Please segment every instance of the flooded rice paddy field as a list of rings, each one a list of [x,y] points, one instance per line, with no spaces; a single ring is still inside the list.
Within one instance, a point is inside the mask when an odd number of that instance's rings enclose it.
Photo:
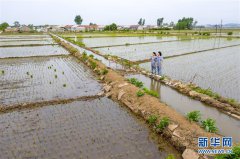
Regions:
[[[79,40],[85,44],[86,46],[91,47],[100,47],[105,46],[120,45],[124,45],[140,43],[156,42],[169,41],[177,40],[190,39],[190,38],[185,37],[183,38],[175,36],[143,36],[139,37],[112,37],[94,38],[82,38],[77,40]]]
[[[95,95],[100,92],[101,86],[96,82],[88,69],[84,65],[80,63],[73,57],[37,57],[33,58],[7,59],[0,59],[0,70],[3,70],[5,72],[0,74],[0,90],[1,94],[0,99],[0,104],[8,105],[9,104],[15,104],[27,102],[31,102],[47,100],[63,98],[70,98],[82,96],[86,96]]]
[[[67,50],[66,50],[60,46],[56,45],[47,45],[45,46],[37,46],[31,47],[33,46],[26,47],[28,46],[22,47],[0,47],[0,58],[15,57],[21,57],[38,56],[56,55],[63,55],[69,54]]]
[[[174,79],[181,80],[187,82],[191,82],[195,83],[201,87],[206,88],[210,88],[214,91],[225,97],[237,99],[235,100],[240,101],[240,61],[240,45],[235,47],[221,49],[203,52],[201,53],[178,57],[173,58],[165,59],[163,63],[163,73],[169,76]],[[150,71],[150,63],[144,63],[139,66]]]
[[[37,41],[36,40],[30,41],[0,41],[0,47],[3,46],[8,46],[23,45],[34,45],[38,44],[36,45],[41,44],[56,44],[53,40],[49,39],[45,40],[41,40]]]
[[[18,35],[12,34],[14,35],[0,35],[0,39],[6,39],[10,40],[17,39],[30,39],[28,38],[35,39],[50,38],[50,36],[46,34],[32,35]]]
[[[115,158],[124,159],[128,158],[135,159],[165,159],[169,153],[175,154],[176,158],[180,158],[177,152],[168,144],[164,144],[163,140],[159,150],[155,140],[151,138],[151,134],[146,124],[136,118],[125,109],[120,106],[109,99],[104,98],[87,101],[76,101],[69,104],[50,105],[48,106],[27,110],[17,111],[0,115],[0,144],[5,146],[0,146],[1,158],[57,158],[102,159],[108,159]]]
[[[210,107],[200,102],[190,98],[187,96],[181,94],[169,87],[161,84],[160,82],[145,76],[137,74],[138,75],[128,75],[125,77],[130,78],[136,78],[144,83],[144,86],[159,93],[159,99],[183,115],[186,116],[186,114],[192,111],[196,111],[197,110],[201,112],[202,116],[202,120],[209,118],[211,118],[215,120],[216,121],[216,125],[219,130],[218,133],[225,136],[229,136],[233,137],[233,141],[240,142],[240,134],[239,136],[240,128],[240,123],[237,119],[230,117],[227,115],[221,112],[217,109],[213,107]]]
[[[146,59],[148,59],[151,55],[154,50],[155,52],[160,51],[161,51],[165,57],[166,56],[178,55],[191,52],[214,48],[228,46],[239,44],[240,44],[240,40],[239,39],[235,39],[229,40],[226,38],[217,39],[211,38],[213,39],[186,40],[182,41],[168,42],[160,43],[144,44],[138,45],[120,46],[112,47],[96,48],[96,51],[97,50],[104,54],[109,54],[118,56],[132,61],[136,61]]]

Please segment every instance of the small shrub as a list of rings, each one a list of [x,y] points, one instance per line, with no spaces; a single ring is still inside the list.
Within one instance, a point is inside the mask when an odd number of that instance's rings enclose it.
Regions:
[[[152,125],[154,125],[155,124],[157,120],[157,116],[155,115],[150,115],[147,120],[148,123]]]
[[[94,55],[90,54],[92,55],[89,55],[90,58],[94,58]]]
[[[157,128],[161,130],[161,131],[165,129],[169,124],[169,118],[165,117],[163,117],[160,121],[160,122],[157,126]]]
[[[193,112],[189,112],[187,115],[187,119],[190,121],[194,121],[196,122],[200,121],[201,117],[200,111],[191,111]]]
[[[156,91],[150,90],[146,88],[143,88],[144,92],[150,95],[155,97],[159,97],[159,95]]]
[[[233,35],[233,32],[228,32],[227,35]]]
[[[104,75],[108,73],[108,71],[105,67],[102,71],[103,76]]]
[[[140,97],[144,95],[144,92],[140,90],[139,91],[138,90],[136,94],[139,98]]]
[[[131,78],[127,80],[129,81],[129,82],[134,85],[140,88],[143,87],[143,82],[140,81],[135,78]]]
[[[215,120],[214,120],[210,118],[207,119],[203,121],[202,122],[202,126],[207,132],[211,132],[214,133],[218,131],[217,127],[214,125],[216,124]]]

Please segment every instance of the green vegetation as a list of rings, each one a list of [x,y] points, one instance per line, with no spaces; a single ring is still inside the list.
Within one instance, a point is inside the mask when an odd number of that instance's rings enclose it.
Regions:
[[[29,75],[29,72],[25,73],[28,75]]]
[[[191,111],[193,112],[189,112],[187,115],[187,119],[190,121],[192,121],[199,122],[201,118],[201,116],[200,111]]]
[[[114,23],[110,24],[112,25],[107,25],[104,27],[104,31],[113,31],[117,30],[117,25]]]
[[[208,132],[214,133],[218,131],[217,127],[215,126],[216,124],[215,120],[214,120],[210,118],[207,119],[203,121],[202,122],[202,127]]]
[[[90,67],[93,69],[95,69],[97,67],[97,63],[93,61],[90,60],[89,63],[90,63]]]
[[[9,24],[5,22],[4,22],[0,24],[0,30],[4,30],[3,31],[8,27],[9,27]]]
[[[104,75],[108,73],[108,71],[105,67],[101,72],[102,75]]]
[[[29,76],[32,78],[33,78],[33,75]]]
[[[199,33],[199,35],[208,36],[210,36],[210,33],[208,32],[202,32],[204,33]]]
[[[129,81],[129,82],[134,85],[140,88],[143,87],[143,82],[140,81],[135,78],[131,78],[127,80]]]
[[[81,47],[85,47],[85,44],[81,41],[78,40],[76,41],[70,38],[65,38],[63,37],[65,39],[70,42],[75,44]],[[78,50],[74,48],[75,50],[72,50],[76,52],[79,51]],[[77,51],[75,51],[75,50],[77,50]],[[73,48],[73,47],[70,47]],[[70,52],[72,53],[71,51]]]
[[[139,90],[140,91],[137,91],[136,95],[139,97],[143,96],[145,93],[143,91]]]
[[[63,84],[63,87],[66,87],[66,84]]]
[[[0,72],[3,74],[6,72],[3,70]]]
[[[76,15],[74,20],[76,24],[81,25],[83,20],[81,16],[80,15]]]
[[[227,102],[232,105],[236,105],[237,103],[237,101],[236,100],[231,98],[227,98]]]
[[[169,124],[169,122],[170,122],[168,117],[163,117],[160,121],[160,122],[157,126],[157,128],[161,130],[161,131],[165,129]]]
[[[90,54],[92,55],[89,55],[90,58],[94,58],[94,55]]]
[[[145,87],[144,89],[143,87],[144,92],[150,95],[155,97],[159,97],[159,95],[156,91],[150,90]]]
[[[234,146],[232,150],[232,154],[221,154],[216,156],[215,159],[239,159],[240,157],[240,145],[236,145],[238,146]]]
[[[157,116],[155,115],[150,115],[147,120],[148,123],[152,125],[154,125],[155,124],[157,120]]]
[[[64,76],[64,71],[62,73]]]
[[[56,69],[54,69],[54,72],[56,72]]]
[[[167,159],[175,159],[174,155],[173,154],[169,154],[166,158]]]
[[[197,21],[194,22],[194,19],[191,17],[187,18],[183,17],[182,19],[179,19],[176,25],[176,29],[180,30],[189,29],[189,30],[193,29],[193,28],[197,23]]]
[[[144,26],[145,24],[145,19],[141,18],[140,18],[138,22],[138,25]]]
[[[82,53],[82,57],[81,57],[83,61],[85,61],[89,58],[88,57],[85,51]]]
[[[53,76],[56,78],[57,78],[57,75]]]
[[[197,92],[200,93],[205,94],[209,96],[214,98],[215,99],[219,99],[220,97],[220,95],[216,93],[213,92],[210,88],[206,89],[205,89],[198,87],[193,87],[192,89]]]
[[[231,32],[228,32],[227,35],[233,35],[233,34],[232,30]]]

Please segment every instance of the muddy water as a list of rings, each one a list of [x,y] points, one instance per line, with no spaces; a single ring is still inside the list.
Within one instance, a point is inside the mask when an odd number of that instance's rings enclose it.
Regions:
[[[217,109],[206,105],[200,102],[183,95],[174,90],[167,86],[163,85],[159,82],[149,78],[143,75],[129,75],[126,77],[131,78],[136,78],[143,82],[146,87],[156,91],[159,93],[160,99],[160,100],[173,108],[177,111],[184,115],[184,116],[189,112],[197,110],[201,112],[202,115],[202,119],[211,118],[216,120],[216,124],[219,130],[219,132],[218,133],[225,136],[229,136],[233,137],[233,141],[240,142],[240,124],[239,120],[237,120],[221,112]]]
[[[15,45],[13,46],[20,45],[27,45],[42,44],[57,44],[50,39],[49,40],[35,41],[0,41],[0,47],[3,46],[10,46]]]
[[[0,47],[0,58],[15,57],[23,57],[40,56],[57,55],[69,54],[65,49],[57,45],[46,45],[48,46],[43,46],[25,47]]]
[[[0,104],[14,104],[26,102],[30,102],[48,100],[62,98],[72,98],[76,97],[85,96],[95,95],[100,92],[101,86],[94,80],[93,76],[87,67],[77,61],[76,58],[70,56],[68,57],[45,57],[13,59],[0,59],[0,70],[4,70],[4,74],[0,73]]]
[[[91,159],[109,159],[113,158],[126,159],[164,159],[169,153],[179,156],[179,154],[169,145],[164,140],[160,139],[163,143],[160,145],[161,151],[158,150],[158,146],[151,137],[151,134],[148,128],[143,122],[132,116],[128,111],[112,101],[106,98],[99,99],[88,101],[76,101],[70,104],[50,106],[28,110],[24,110],[0,115],[0,150],[1,158],[60,158],[64,159],[68,158]]]

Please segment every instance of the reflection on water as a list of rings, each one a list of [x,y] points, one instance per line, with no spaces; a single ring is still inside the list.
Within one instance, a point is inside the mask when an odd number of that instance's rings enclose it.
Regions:
[[[216,124],[219,130],[219,134],[221,134],[225,136],[229,136],[233,137],[233,141],[240,142],[240,124],[239,120],[237,120],[221,112],[217,109],[213,107],[208,106],[196,100],[190,98],[181,94],[167,86],[163,85],[159,82],[153,79],[151,79],[143,75],[129,75],[126,77],[131,78],[136,78],[144,83],[145,86],[150,89],[158,92],[160,101],[164,102],[165,103],[173,108],[177,111],[185,116],[188,112],[197,110],[201,112],[202,116],[202,119],[211,118],[215,120],[216,120]]]

